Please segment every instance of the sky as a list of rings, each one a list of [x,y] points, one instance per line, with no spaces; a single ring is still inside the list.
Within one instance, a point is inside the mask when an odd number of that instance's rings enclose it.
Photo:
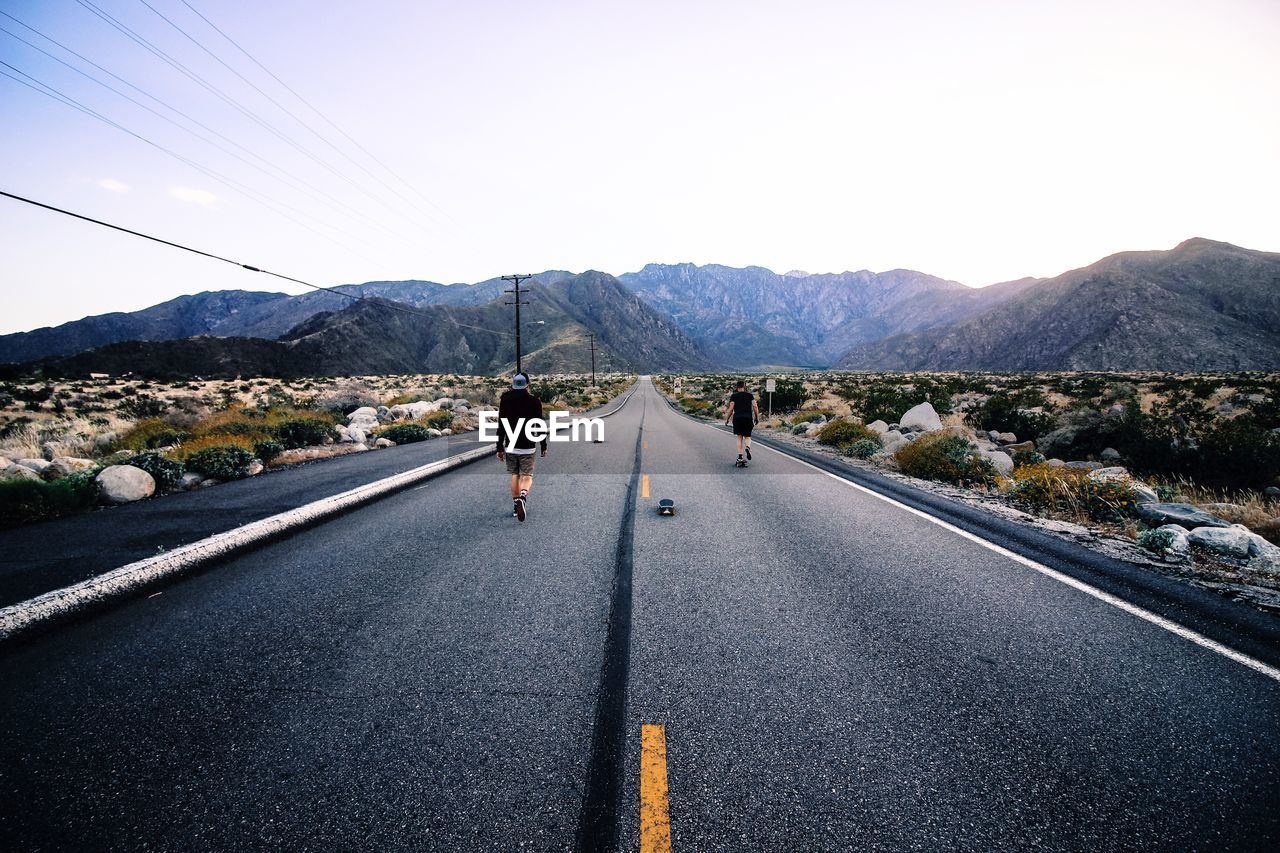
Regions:
[[[1028,276],[1051,276],[1123,250],[1169,248],[1192,235],[1280,252],[1280,4],[1272,0],[1073,2],[753,2],[749,0],[469,2],[282,0],[0,0],[0,72],[53,88],[119,128],[0,75],[0,189],[321,285],[412,278],[450,283],[546,269],[633,271],[648,263],[714,263],[816,272],[910,268],[977,286]],[[188,292],[233,289],[302,292],[305,288],[0,198],[0,334],[112,311],[135,310]],[[177,69],[94,14],[95,6],[175,62]]]

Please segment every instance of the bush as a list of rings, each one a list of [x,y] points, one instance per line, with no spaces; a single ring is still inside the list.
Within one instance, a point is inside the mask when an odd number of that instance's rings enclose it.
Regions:
[[[798,380],[776,379],[775,390],[772,395],[772,412],[789,412],[800,408],[808,400],[808,393],[803,382]],[[758,387],[753,390],[762,410],[769,406],[770,394],[764,390],[763,379]]]
[[[1015,470],[1008,494],[1013,501],[1035,512],[1044,513],[1054,511],[1077,515],[1083,514],[1096,521],[1115,521],[1132,516],[1136,507],[1136,495],[1126,479],[1095,480],[1090,478],[1087,471],[1039,464],[1021,467]]]
[[[909,475],[931,480],[961,484],[990,484],[996,481],[996,472],[990,461],[980,456],[964,436],[948,431],[923,434],[918,438],[903,445],[895,451],[894,457],[900,469]]]
[[[188,433],[175,427],[163,419],[157,418],[150,418],[142,420],[120,437],[115,444],[116,449],[132,451],[138,453],[166,446],[178,444],[188,437]]]
[[[296,418],[281,422],[274,427],[272,431],[277,441],[286,449],[291,449],[323,444],[327,438],[331,437],[331,426],[328,422],[315,418]]]
[[[170,491],[177,486],[185,472],[185,466],[180,462],[171,460],[157,452],[152,451],[133,456],[121,463],[139,468],[150,474],[155,481],[157,489],[161,491]]]
[[[254,452],[257,458],[266,463],[268,463],[286,450],[286,447],[280,442],[272,438],[265,438],[255,442],[254,447]]]
[[[426,427],[413,423],[393,425],[378,432],[378,436],[393,441],[398,445],[423,441],[430,437]]]
[[[829,412],[815,410],[798,414],[790,420],[793,425],[807,424],[822,418],[829,418],[832,414]]]
[[[29,523],[70,515],[89,510],[98,502],[99,488],[96,479],[96,469],[72,474],[51,482],[21,479],[0,481],[0,528],[6,529]]]
[[[708,410],[712,409],[712,404],[705,400],[689,397],[683,397],[678,401],[682,407],[687,413],[694,414],[709,414]]]
[[[1157,554],[1164,554],[1171,551],[1175,537],[1175,532],[1171,530],[1159,529],[1149,529],[1141,532],[1138,537],[1137,544],[1144,549]]]
[[[1012,397],[1001,394],[994,394],[970,414],[971,421],[984,431],[1010,432],[1015,434],[1019,440],[1034,440],[1054,429],[1056,419],[1049,415],[1024,411],[1022,396]]]
[[[181,444],[170,454],[171,458],[187,463],[190,469],[189,460],[191,456],[204,450],[231,447],[237,447],[253,455],[256,440],[262,440],[261,436],[254,438],[232,435],[210,435],[197,438],[188,439]]]
[[[222,481],[240,479],[248,476],[248,468],[255,458],[252,452],[235,444],[207,447],[191,454],[186,460],[186,468],[207,477]]]
[[[1043,464],[1046,460],[1045,456],[1038,451],[1023,449],[1015,452],[1012,457],[1015,467]]]
[[[881,444],[879,440],[867,439],[860,439],[847,446],[845,450],[846,455],[860,459],[866,459],[871,457],[881,449]]]
[[[453,412],[442,409],[424,416],[420,421],[424,426],[431,428],[442,429],[448,428],[452,424],[454,417]],[[544,405],[544,413],[549,416],[549,410],[548,406]]]
[[[847,420],[833,420],[824,425],[817,433],[818,442],[829,446],[844,447],[861,440],[874,440],[878,442],[879,436],[862,424]]]
[[[142,395],[121,401],[116,407],[118,412],[125,417],[140,419],[157,418],[165,414],[170,406],[164,401],[147,396]]]

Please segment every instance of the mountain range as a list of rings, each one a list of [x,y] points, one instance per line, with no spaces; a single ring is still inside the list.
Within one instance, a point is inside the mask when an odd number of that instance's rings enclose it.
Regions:
[[[525,366],[538,371],[584,370],[590,364],[589,335],[595,335],[598,365],[647,371],[819,367],[868,370],[1266,369],[1280,367],[1280,256],[1197,238],[1166,251],[1121,253],[1050,279],[1028,278],[977,288],[910,270],[824,274],[712,265],[654,264],[617,277],[601,272],[547,271],[528,282],[529,304],[522,307]],[[514,343],[506,281],[493,279],[469,285],[413,281],[378,281],[297,295],[243,290],[186,295],[140,311],[93,316],[56,327],[0,336],[0,361],[58,376],[97,372],[178,375],[323,375],[402,372],[493,373],[513,367]]]

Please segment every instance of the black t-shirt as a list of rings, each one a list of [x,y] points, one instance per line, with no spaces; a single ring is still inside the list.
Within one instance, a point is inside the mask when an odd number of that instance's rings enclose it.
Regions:
[[[509,389],[501,395],[499,403],[499,419],[507,424],[510,429],[519,430],[514,447],[518,449],[527,450],[535,448],[535,443],[528,438],[524,432],[525,420],[543,419],[543,407],[540,399],[524,389],[519,390]],[[507,439],[504,427],[499,426],[499,445],[505,449]],[[547,440],[543,439],[540,444],[545,451],[547,445]]]
[[[754,396],[749,392],[742,390],[734,393],[729,397],[730,402],[733,406],[733,416],[735,419],[740,418],[753,418],[753,407]]]

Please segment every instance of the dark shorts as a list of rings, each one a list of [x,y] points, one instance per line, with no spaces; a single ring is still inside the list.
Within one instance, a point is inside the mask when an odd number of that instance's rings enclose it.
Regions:
[[[512,474],[518,474],[531,476],[534,471],[536,453],[528,454],[517,454],[505,453],[505,459],[507,471]]]
[[[752,433],[754,422],[752,417],[735,417],[732,422],[733,424],[733,433],[737,435],[750,437]]]

